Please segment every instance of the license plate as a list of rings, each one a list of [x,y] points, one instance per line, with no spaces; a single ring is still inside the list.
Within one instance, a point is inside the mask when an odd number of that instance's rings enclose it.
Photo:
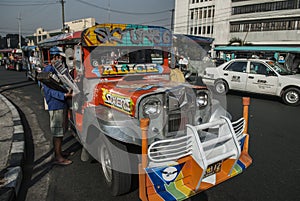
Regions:
[[[221,169],[222,161],[218,161],[220,162],[217,162],[208,166],[205,173],[204,177],[207,177],[212,175],[221,171]]]

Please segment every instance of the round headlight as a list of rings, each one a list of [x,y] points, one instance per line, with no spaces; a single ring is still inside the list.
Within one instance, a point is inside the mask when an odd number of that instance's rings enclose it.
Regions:
[[[201,108],[202,107],[204,107],[208,105],[208,95],[206,93],[202,92],[200,93],[198,93],[196,101],[197,101],[197,106]]]
[[[143,106],[143,112],[145,116],[154,115],[156,115],[160,113],[161,109],[161,101],[158,99],[149,99],[151,100],[146,101]]]

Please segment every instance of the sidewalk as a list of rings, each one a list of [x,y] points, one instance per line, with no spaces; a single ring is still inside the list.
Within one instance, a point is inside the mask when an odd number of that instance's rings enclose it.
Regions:
[[[19,192],[23,176],[22,173],[22,163],[23,165],[25,147],[24,134],[23,126],[21,121],[20,116],[17,110],[14,106],[7,98],[0,94],[0,201],[6,201],[15,200],[15,199]]]

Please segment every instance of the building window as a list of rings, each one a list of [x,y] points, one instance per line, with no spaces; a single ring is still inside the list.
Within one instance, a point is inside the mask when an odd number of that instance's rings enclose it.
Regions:
[[[206,32],[206,26],[203,26],[202,34],[204,34],[205,36]]]
[[[191,11],[191,15],[189,16],[191,16],[191,20],[193,20],[194,16],[194,11]]]
[[[292,30],[299,29],[299,20],[297,19],[278,19],[276,20],[262,20],[254,22],[248,23],[235,23],[230,25],[230,32],[246,32],[251,31],[249,32],[264,31],[273,31],[288,30]]]
[[[190,33],[192,36],[193,32],[193,27],[191,27],[190,29]]]
[[[211,34],[211,27],[209,26],[207,26],[207,34]]]
[[[286,1],[280,1],[264,3],[255,4],[242,6],[237,6],[232,8],[232,15],[243,14],[257,12],[263,12],[280,10],[284,10],[297,9],[297,4],[299,8],[299,3],[296,2],[300,0],[288,0]]]
[[[200,36],[201,32],[201,26],[199,26],[198,29],[198,33]]]
[[[212,16],[212,11],[210,7],[208,10],[208,18],[211,18]]]
[[[198,34],[197,33],[197,27],[194,27],[194,35]]]

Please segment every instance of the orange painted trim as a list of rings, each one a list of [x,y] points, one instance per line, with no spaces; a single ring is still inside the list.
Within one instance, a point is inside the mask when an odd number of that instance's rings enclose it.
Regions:
[[[148,201],[148,199],[146,191],[146,174],[144,170],[144,168],[142,168],[142,164],[139,164],[139,196],[142,201]]]
[[[248,110],[249,112],[250,98],[248,97],[243,97],[243,116],[245,120],[245,128],[243,133],[248,133],[248,128],[249,118],[249,114]]]

